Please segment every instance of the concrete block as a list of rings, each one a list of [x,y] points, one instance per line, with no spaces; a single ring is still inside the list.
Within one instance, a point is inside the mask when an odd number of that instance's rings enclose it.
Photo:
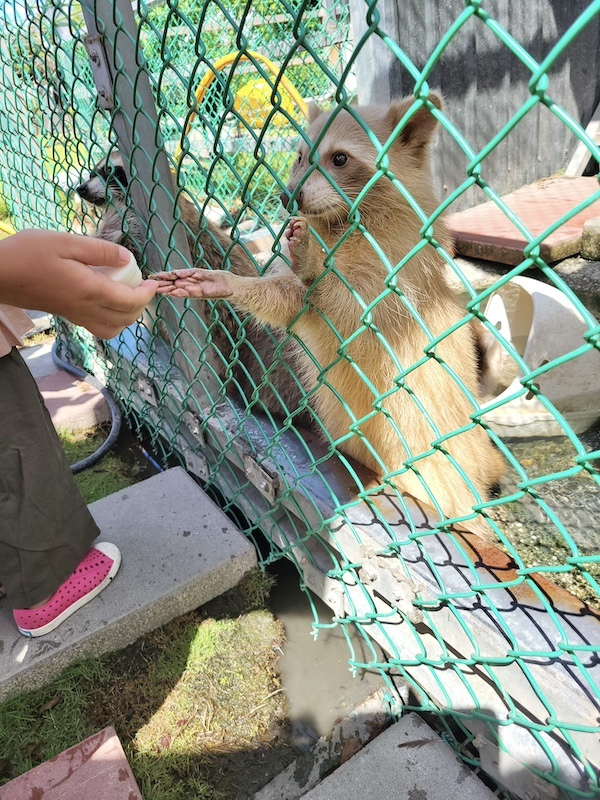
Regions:
[[[389,704],[386,699],[388,695],[387,687],[383,686],[334,726],[326,735],[320,737],[311,750],[303,754],[257,793],[252,800],[298,800],[319,783],[322,775],[327,774],[348,760],[369,741],[379,734],[389,725]]]
[[[101,539],[114,542],[121,550],[123,559],[119,574],[101,594],[46,636],[30,639],[18,633],[6,598],[0,600],[0,699],[49,682],[66,666],[81,658],[123,648],[144,634],[202,605],[236,585],[245,574],[256,566],[256,552],[248,540],[181,467],[175,467],[91,504],[90,509],[102,532]]]
[[[26,334],[25,338],[26,340],[37,334],[49,331],[53,328],[53,320],[52,316],[46,312],[40,311],[25,310],[32,321],[34,327]]]
[[[101,731],[0,787],[0,800],[24,800],[28,798],[39,798],[45,800],[80,800],[87,797],[96,800],[143,800],[140,792],[115,730],[110,727]]]
[[[524,259],[523,251],[529,241],[493,201],[490,201],[463,211],[447,215],[446,222],[455,241],[455,250],[459,255],[512,265],[520,264]],[[596,192],[598,184],[596,177],[553,177],[521,188],[502,197],[503,201],[535,237],[542,235],[560,218]],[[582,230],[586,221],[598,216],[600,209],[600,201],[596,201],[572,217],[543,239],[540,246],[541,257],[549,264],[579,253],[581,246]]]
[[[587,260],[600,261],[600,217],[596,217],[586,221],[583,226],[581,248],[581,256]]]
[[[63,370],[35,379],[51,417],[53,424],[57,431],[84,431],[97,427],[100,423],[107,422],[112,418],[109,406],[101,391],[86,381],[82,380]]]
[[[354,797],[363,800],[380,800],[384,798],[426,798],[430,800],[494,800],[495,796],[464,763],[460,761],[449,746],[414,712],[392,725],[324,780],[315,788],[303,795],[304,800],[347,800]]]

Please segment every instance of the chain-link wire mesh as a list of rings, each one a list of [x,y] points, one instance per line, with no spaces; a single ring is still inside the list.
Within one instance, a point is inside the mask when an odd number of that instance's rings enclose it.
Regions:
[[[418,62],[409,56],[410,24],[388,31],[390,3],[292,0],[138,2],[132,27],[127,4],[97,2],[84,13],[77,3],[5,2],[0,37],[0,182],[13,224],[101,234],[129,244],[146,270],[192,265],[256,278],[277,263],[285,243],[280,198],[303,145],[306,175],[290,195],[289,211],[320,177],[320,192],[344,197],[346,224],[317,227],[321,263],[288,327],[259,327],[245,307],[224,301],[159,299],[142,321],[107,343],[61,321],[61,355],[103,378],[162,465],[183,463],[223,505],[246,515],[249,535],[261,538],[264,565],[284,557],[293,560],[314,613],[314,630],[337,625],[347,634],[352,668],[377,668],[393,682],[403,679],[411,690],[407,706],[434,714],[459,755],[520,797],[599,797],[600,703],[598,602],[600,573],[598,438],[591,418],[583,428],[569,412],[582,371],[595,394],[600,326],[559,268],[542,260],[542,247],[549,234],[600,198],[595,182],[587,198],[535,237],[501,199],[507,183],[487,165],[536,113],[587,145],[592,163],[600,162],[598,147],[553,88],[555,75],[598,19],[600,1],[572,6],[565,30],[552,30],[540,57],[532,56],[503,6],[482,0],[453,1],[435,18],[435,3],[410,4],[405,17],[441,33]],[[496,81],[498,113],[482,116],[470,139],[448,100],[442,108],[429,91],[445,56],[472,43],[493,41],[493,52],[509,52],[513,70],[527,75],[523,99],[506,101],[507,85]],[[438,224],[467,197],[493,200],[527,241],[519,264],[481,286],[470,283]],[[529,270],[560,295],[575,328],[575,344],[554,346],[547,357],[530,364],[521,345],[485,313],[487,299],[505,290],[508,307],[522,311],[523,295],[513,302],[515,278]],[[361,58],[369,47],[402,69],[404,90],[412,97],[383,138],[351,106],[362,85]],[[394,154],[435,119],[461,178],[432,207]],[[447,342],[458,341],[475,324],[516,380],[512,392],[481,407],[478,390],[448,357]],[[372,171],[356,193],[330,177],[321,147],[345,113],[351,132],[374,151]],[[411,294],[403,277],[434,259],[463,296],[463,310],[438,330],[431,328],[426,295]],[[479,449],[470,463],[455,456],[455,442],[475,435],[490,441],[506,462],[506,474],[489,497],[474,477]],[[510,439],[494,423],[494,412],[531,402],[552,421],[557,438]],[[325,361],[302,325],[319,311],[322,295],[332,282],[349,318],[321,318],[325,337],[333,337],[335,357]],[[384,186],[405,215],[391,232],[398,248],[369,225],[369,192]],[[462,484],[472,493],[470,507],[451,510],[427,481],[429,461],[443,462],[449,497]],[[420,351],[411,361],[387,335],[389,314],[411,330]],[[400,463],[390,464],[369,439],[383,416]],[[309,101],[336,110],[310,141],[306,135]],[[374,290],[343,265],[364,252],[379,282]],[[467,406],[461,424],[448,424],[439,409],[451,409],[459,397]],[[481,524],[493,533],[497,548],[459,530]],[[366,339],[388,373],[380,375],[359,348]],[[363,635],[368,660],[354,652],[350,629]],[[322,391],[337,393],[334,413],[323,414]],[[403,481],[413,477],[420,504],[402,493]],[[326,600],[333,617],[320,618],[313,596]],[[392,408],[400,396],[408,415],[398,423]],[[166,153],[174,184],[160,170],[159,154]],[[157,111],[139,94],[147,80]],[[435,408],[426,387],[439,380]],[[367,387],[365,408],[353,379]],[[415,442],[415,429],[425,430],[426,444]],[[407,159],[418,166],[421,144]],[[569,389],[556,400],[554,383]],[[346,395],[339,374],[350,375]]]

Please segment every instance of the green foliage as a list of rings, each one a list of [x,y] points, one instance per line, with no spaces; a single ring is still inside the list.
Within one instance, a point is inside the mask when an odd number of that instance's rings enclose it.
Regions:
[[[161,123],[168,150],[173,154],[180,142],[191,155],[183,165],[186,188],[197,196],[215,196],[232,210],[242,201],[250,205],[249,215],[273,220],[279,208],[279,194],[288,174],[290,161],[281,154],[293,151],[299,130],[305,123],[302,113],[294,108],[292,120],[284,113],[276,113],[269,121],[269,137],[263,145],[265,166],[258,166],[254,152],[261,127],[252,128],[254,113],[238,99],[249,82],[264,81],[273,88],[277,79],[261,62],[241,61],[218,72],[212,66],[223,56],[237,52],[241,45],[236,28],[241,19],[245,19],[243,40],[244,52],[255,51],[271,60],[278,68],[288,56],[288,42],[292,40],[296,14],[303,7],[303,30],[311,47],[298,48],[284,74],[303,98],[326,100],[333,96],[336,86],[324,65],[330,65],[333,53],[326,16],[320,4],[314,3],[306,6],[298,0],[264,0],[248,4],[243,0],[225,3],[205,3],[200,0],[184,0],[176,4],[160,3],[146,8],[140,16],[140,39],[153,81],[158,107],[162,110]],[[199,106],[196,100],[195,90],[206,73],[215,76]],[[340,30],[347,28],[348,18],[342,15],[335,23]],[[182,135],[188,121],[192,124],[188,138],[183,140]],[[209,167],[211,171],[208,190],[205,181]],[[284,89],[278,88],[285,103]],[[211,167],[216,153],[218,163]],[[254,168],[254,177],[246,181]]]
[[[9,215],[9,209],[5,199],[4,198],[2,187],[0,185],[0,219],[6,219]]]
[[[148,466],[139,455],[137,446],[128,431],[123,430],[118,446],[91,466],[75,475],[75,480],[84,499],[88,504],[120,490],[148,476]],[[73,464],[85,459],[97,451],[106,440],[108,433],[106,425],[84,432],[74,432],[60,431],[59,435],[69,463]]]

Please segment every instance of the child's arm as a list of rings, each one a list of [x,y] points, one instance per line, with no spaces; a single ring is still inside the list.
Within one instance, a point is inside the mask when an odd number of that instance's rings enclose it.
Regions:
[[[304,296],[307,288],[295,272],[301,274],[310,260],[312,239],[305,220],[293,218],[285,232],[292,270],[282,260],[277,258],[263,277],[247,277],[223,270],[192,269],[158,273],[152,276],[159,284],[158,293],[178,297],[206,299],[229,299],[241,311],[254,315],[260,323],[276,327],[288,327],[304,308]]]

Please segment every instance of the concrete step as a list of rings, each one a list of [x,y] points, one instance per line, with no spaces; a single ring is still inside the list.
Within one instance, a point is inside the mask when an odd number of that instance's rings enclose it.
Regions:
[[[455,754],[449,746],[416,713],[410,713],[386,729],[351,758],[309,792],[303,795],[303,800],[347,800],[354,797],[363,800],[409,800],[494,800],[495,796],[480,780]]]
[[[256,566],[256,553],[249,541],[181,467],[175,467],[91,504],[90,509],[102,532],[101,539],[113,542],[121,549],[123,561],[117,578],[95,599],[46,636],[29,640],[17,632],[6,597],[0,601],[0,699],[49,682],[66,666],[81,658],[123,648],[142,635],[207,602],[236,585],[245,574]]]
[[[354,708],[352,712],[337,722],[330,731],[320,737],[311,749],[304,752],[298,758],[254,795],[253,800],[300,800],[311,789],[318,785],[323,776],[338,768],[376,736],[380,734],[390,723],[389,688],[385,684]],[[327,680],[328,676],[324,675],[322,680]]]
[[[25,338],[28,339],[38,334],[47,332],[53,329],[53,319],[51,315],[44,311],[26,310],[27,315],[30,317],[33,326],[31,330],[27,333]]]
[[[20,353],[33,376],[37,380],[58,373],[62,371],[55,363],[52,356],[52,347],[55,340],[49,340],[39,344],[28,344],[26,340],[23,348],[21,348]]]

